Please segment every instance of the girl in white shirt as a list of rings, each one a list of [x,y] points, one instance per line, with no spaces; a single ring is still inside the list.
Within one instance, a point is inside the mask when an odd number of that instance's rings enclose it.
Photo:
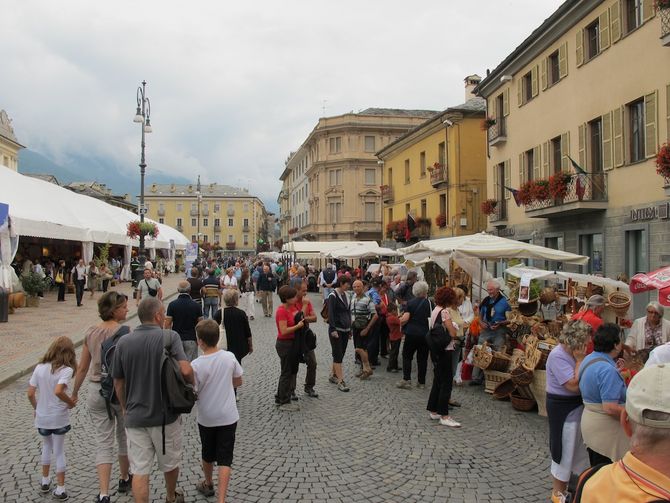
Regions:
[[[66,391],[76,366],[76,357],[73,343],[68,337],[62,336],[55,339],[36,367],[29,382],[28,398],[34,409],[35,425],[42,438],[42,478],[40,486],[41,492],[46,493],[51,489],[51,481],[49,476],[52,453],[56,461],[56,470],[57,486],[52,494],[55,499],[60,500],[68,499],[64,484],[66,464],[64,449],[64,436],[70,429],[69,410],[76,405],[76,400],[69,396]]]

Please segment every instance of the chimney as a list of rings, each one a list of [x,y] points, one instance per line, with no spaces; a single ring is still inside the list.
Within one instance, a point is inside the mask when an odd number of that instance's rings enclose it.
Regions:
[[[476,74],[467,76],[464,80],[465,84],[465,100],[466,102],[471,99],[475,98],[477,96],[473,92],[475,87],[478,85],[482,78]]]

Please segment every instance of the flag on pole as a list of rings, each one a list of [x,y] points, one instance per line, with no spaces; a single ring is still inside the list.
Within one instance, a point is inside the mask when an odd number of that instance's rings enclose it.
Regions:
[[[586,190],[587,180],[587,172],[582,168],[568,155],[568,158],[577,174],[575,185],[575,190],[579,201],[582,201]]]
[[[517,206],[517,207],[521,206],[521,202],[519,199],[519,191],[516,189],[505,186],[504,187],[505,189],[511,192]]]
[[[413,231],[417,228],[417,224],[416,221],[412,216],[412,215],[408,213],[406,223],[405,238],[408,242],[409,241],[412,231]]]

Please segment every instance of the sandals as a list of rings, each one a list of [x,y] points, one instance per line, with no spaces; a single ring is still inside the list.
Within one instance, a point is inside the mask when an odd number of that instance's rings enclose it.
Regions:
[[[213,485],[207,484],[205,480],[200,480],[196,485],[196,487],[197,491],[207,497],[214,496],[215,494],[214,486]]]

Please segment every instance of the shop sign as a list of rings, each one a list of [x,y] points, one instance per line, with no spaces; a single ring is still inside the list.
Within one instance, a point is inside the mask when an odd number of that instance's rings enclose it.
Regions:
[[[630,213],[630,218],[633,222],[650,220],[661,219],[666,219],[670,218],[670,214],[669,203],[663,203],[656,206],[651,206],[640,208],[632,209]]]
[[[514,236],[515,232],[514,227],[508,227],[504,228],[498,229],[498,236],[501,237],[509,237]]]

